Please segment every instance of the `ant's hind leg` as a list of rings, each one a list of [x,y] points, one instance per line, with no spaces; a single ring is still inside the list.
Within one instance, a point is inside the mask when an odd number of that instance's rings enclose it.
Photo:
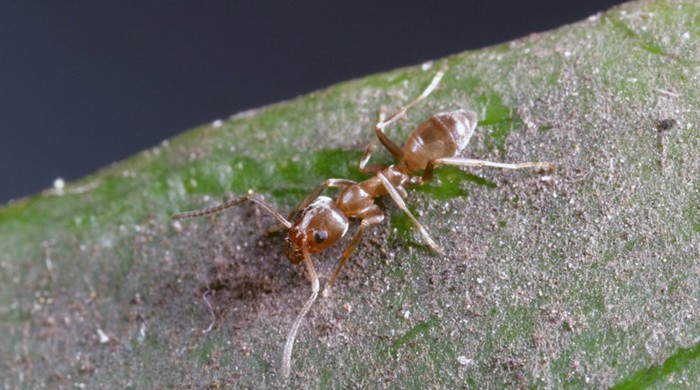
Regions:
[[[448,165],[466,167],[490,167],[513,170],[527,168],[539,168],[552,171],[557,169],[557,165],[551,163],[541,162],[509,163],[494,162],[482,160],[461,158],[441,158],[431,162],[426,169],[423,176],[423,181],[431,180],[433,168],[442,165]]]
[[[377,137],[382,144],[397,160],[402,161],[403,157],[403,150],[391,140],[384,132],[384,128],[395,121],[402,116],[412,107],[430,95],[437,87],[444,75],[447,69],[447,62],[444,62],[439,71],[435,75],[430,83],[422,93],[418,97],[395,113],[375,125],[375,133]]]
[[[393,200],[399,207],[411,220],[431,248],[432,249],[440,254],[443,254],[441,247],[433,240],[425,229],[409,210],[396,188],[392,184],[387,177],[380,172],[377,175]]]

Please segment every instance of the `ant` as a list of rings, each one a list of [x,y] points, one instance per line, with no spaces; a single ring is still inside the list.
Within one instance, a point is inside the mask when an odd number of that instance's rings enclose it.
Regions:
[[[476,112],[463,109],[435,114],[419,125],[408,138],[403,147],[399,147],[385,134],[384,129],[401,117],[412,107],[424,99],[435,90],[446,71],[446,63],[436,74],[426,89],[414,100],[386,119],[380,118],[374,129],[377,139],[398,162],[394,165],[366,165],[377,146],[373,141],[369,143],[359,165],[360,171],[375,175],[359,183],[345,179],[328,178],[308,194],[287,218],[260,198],[250,195],[234,199],[205,209],[181,213],[173,216],[173,220],[192,218],[213,214],[248,201],[258,204],[278,220],[288,232],[285,242],[285,254],[293,264],[304,263],[312,285],[312,293],[296,318],[288,335],[284,350],[282,372],[286,378],[290,375],[292,350],[298,328],[318,296],[319,282],[311,257],[335,244],[347,233],[350,218],[360,220],[359,227],[343,253],[334,272],[324,286],[324,294],[338,276],[344,264],[356,249],[366,229],[383,221],[385,217],[384,213],[375,202],[375,198],[388,195],[410,219],[430,248],[442,255],[442,250],[408,209],[404,201],[407,196],[406,188],[423,185],[432,179],[434,168],[443,165],[470,167],[491,167],[507,169],[538,168],[549,170],[557,169],[554,164],[539,162],[530,162],[511,164],[455,157],[465,148],[473,134],[477,124]],[[328,187],[338,188],[340,192],[335,200],[320,194]],[[422,170],[422,176],[411,176]]]

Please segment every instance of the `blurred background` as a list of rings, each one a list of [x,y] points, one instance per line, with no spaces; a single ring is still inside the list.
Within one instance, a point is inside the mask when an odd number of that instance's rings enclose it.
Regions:
[[[401,1],[348,1],[311,0],[292,2],[238,1],[215,2],[154,0],[146,2],[100,1],[68,2],[38,1],[4,2],[0,16],[0,204],[49,188],[57,177],[71,181],[156,144],[194,126],[252,108],[287,99],[339,82],[468,50],[480,48],[571,23],[612,7],[623,1],[595,0],[580,2],[555,0],[435,1],[421,3]]]

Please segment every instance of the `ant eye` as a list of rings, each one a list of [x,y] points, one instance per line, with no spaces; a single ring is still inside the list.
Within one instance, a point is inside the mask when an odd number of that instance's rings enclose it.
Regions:
[[[314,239],[315,243],[319,244],[325,241],[328,237],[328,232],[326,231],[318,231],[314,233]]]

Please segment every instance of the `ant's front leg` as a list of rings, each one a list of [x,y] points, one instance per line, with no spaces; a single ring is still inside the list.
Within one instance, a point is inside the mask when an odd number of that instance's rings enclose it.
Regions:
[[[383,221],[384,217],[384,213],[375,205],[362,219],[359,227],[351,241],[345,249],[337,266],[334,272],[324,286],[321,294],[326,297],[330,288],[334,281],[339,275],[345,263],[354,252],[359,244],[364,233],[364,232],[369,226],[377,224]]]
[[[291,358],[293,347],[298,330],[301,323],[315,301],[318,295],[319,289],[319,281],[312,262],[308,249],[302,246],[303,260],[312,283],[312,293],[297,316],[288,335],[283,354],[282,373],[284,377],[289,377],[291,369]]]

